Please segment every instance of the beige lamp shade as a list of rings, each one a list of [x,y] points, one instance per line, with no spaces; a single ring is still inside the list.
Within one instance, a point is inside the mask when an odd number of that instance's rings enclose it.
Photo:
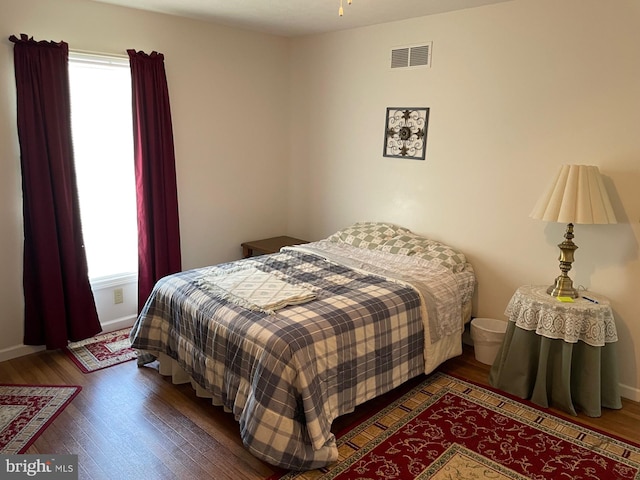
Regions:
[[[579,224],[613,224],[617,223],[603,180],[596,166],[584,165],[563,165],[552,183],[540,199],[531,213],[530,217],[544,221]]]

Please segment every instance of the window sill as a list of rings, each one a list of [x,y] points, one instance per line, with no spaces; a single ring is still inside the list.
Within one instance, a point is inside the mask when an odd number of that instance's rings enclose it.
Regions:
[[[90,282],[92,289],[96,290],[101,289],[120,286],[126,284],[137,283],[137,272],[131,272],[129,273],[125,273],[107,276],[92,278],[90,278]]]

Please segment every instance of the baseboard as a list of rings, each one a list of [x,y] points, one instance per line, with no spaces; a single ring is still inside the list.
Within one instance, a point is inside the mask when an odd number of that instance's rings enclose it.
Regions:
[[[620,383],[620,392],[621,396],[625,398],[636,402],[640,402],[640,389],[634,388]]]
[[[17,345],[0,350],[0,362],[24,356],[45,350],[46,346]],[[102,329],[102,333],[107,333],[113,331],[132,327],[136,319],[136,314],[101,323]]]
[[[0,350],[0,362],[24,356],[45,350],[45,346],[38,346],[19,345],[10,347]]]
[[[104,333],[106,333],[117,330],[132,327],[137,317],[136,315],[131,315],[119,318],[105,322],[100,322]]]

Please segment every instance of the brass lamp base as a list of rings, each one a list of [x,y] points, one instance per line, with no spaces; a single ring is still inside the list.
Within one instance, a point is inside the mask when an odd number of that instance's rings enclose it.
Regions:
[[[557,297],[565,297],[576,298],[579,296],[577,290],[573,286],[572,280],[568,277],[558,276],[554,284],[547,289],[547,293],[552,296]]]
[[[554,284],[547,289],[547,293],[555,297],[563,297],[578,298],[578,292],[573,286],[573,282],[567,274],[571,269],[575,251],[578,247],[571,241],[574,237],[573,232],[573,224],[569,222],[564,236],[565,240],[557,246],[562,250],[559,257],[560,265],[561,275],[556,278]]]

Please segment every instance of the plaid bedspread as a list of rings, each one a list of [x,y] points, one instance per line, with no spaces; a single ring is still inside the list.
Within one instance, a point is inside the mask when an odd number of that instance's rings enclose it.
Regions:
[[[356,405],[390,390],[424,371],[424,339],[423,318],[426,312],[419,292],[406,284],[345,266],[305,251],[288,250],[279,253],[175,274],[158,282],[132,330],[131,337],[133,349],[170,355],[201,387],[212,394],[214,403],[223,405],[235,414],[245,446],[260,459],[287,469],[310,469],[320,467],[338,459],[335,438],[330,430],[332,421],[338,416],[353,411]],[[243,266],[273,273],[293,284],[314,288],[315,298],[305,303],[283,308],[272,314],[245,308],[216,294],[215,290],[199,288],[206,279]]]

